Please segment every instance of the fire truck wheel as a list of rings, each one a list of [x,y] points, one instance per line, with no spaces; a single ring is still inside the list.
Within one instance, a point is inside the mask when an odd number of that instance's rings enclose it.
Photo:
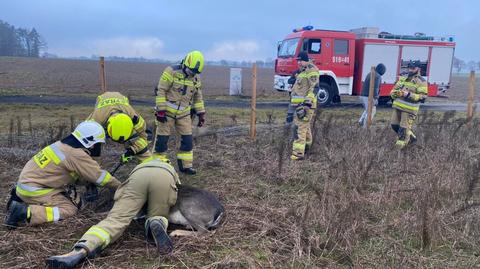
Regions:
[[[320,106],[326,106],[330,105],[333,99],[334,95],[333,89],[332,88],[330,84],[321,81],[315,89],[315,94],[317,97],[317,104]]]

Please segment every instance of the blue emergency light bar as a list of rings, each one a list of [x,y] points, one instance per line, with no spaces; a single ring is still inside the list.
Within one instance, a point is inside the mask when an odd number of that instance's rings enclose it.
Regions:
[[[293,31],[294,33],[302,31],[306,31],[313,30],[313,26],[309,25],[310,26],[306,26],[299,28],[293,29]]]

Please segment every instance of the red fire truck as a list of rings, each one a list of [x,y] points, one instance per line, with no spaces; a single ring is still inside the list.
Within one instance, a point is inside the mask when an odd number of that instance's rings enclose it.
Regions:
[[[332,103],[340,102],[340,95],[360,95],[363,81],[370,70],[371,66],[375,66],[379,63],[383,63],[386,67],[386,72],[382,77],[379,102],[384,103],[390,101],[389,93],[401,73],[405,72],[406,64],[410,61],[421,61],[421,74],[428,82],[428,96],[436,96],[450,87],[450,82],[455,44],[452,37],[431,37],[419,32],[414,35],[398,35],[380,31],[374,27],[365,27],[348,31],[314,30],[310,25],[293,31],[283,41],[279,42],[277,58],[275,64],[274,88],[280,91],[289,91],[291,86],[287,82],[288,78],[298,67],[296,57],[300,51],[306,51],[320,71],[320,80],[316,90],[319,105],[328,105]]]

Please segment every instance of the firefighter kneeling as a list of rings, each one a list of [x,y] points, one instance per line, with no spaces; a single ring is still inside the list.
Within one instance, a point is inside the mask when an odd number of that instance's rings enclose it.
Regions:
[[[142,161],[150,157],[151,153],[148,147],[147,133],[146,124],[143,118],[131,106],[127,97],[124,96],[118,92],[106,92],[97,97],[96,105],[94,110],[87,120],[94,120],[102,125],[110,138],[115,142],[124,144],[126,151],[121,156],[121,162],[126,163],[134,157]]]
[[[115,194],[113,207],[106,218],[96,225],[91,227],[74,246],[74,250],[65,255],[48,257],[46,261],[49,268],[72,268],[87,257],[92,258],[111,243],[118,239],[129,225],[131,221],[141,210],[145,203],[147,205],[147,220],[145,224],[145,228],[147,239],[152,239],[155,243],[160,254],[169,254],[173,249],[173,245],[167,233],[168,218],[170,207],[175,205],[177,197],[177,186],[180,182],[176,172],[166,159],[163,159],[159,156],[153,156],[134,168],[126,182],[122,183]]]
[[[65,186],[74,184],[81,179],[101,187],[105,186],[116,189],[121,183],[106,170],[101,170],[97,162],[91,158],[100,156],[102,143],[105,143],[105,132],[101,125],[93,121],[87,121],[79,124],[71,135],[44,148],[27,162],[20,175],[15,190],[12,190],[12,196],[7,204],[8,213],[5,224],[12,228],[16,228],[19,222],[26,222],[31,225],[58,221],[73,216],[78,210],[78,206],[66,193]]]
[[[408,64],[408,74],[405,76],[401,76],[390,93],[392,99],[394,100],[392,105],[393,111],[391,123],[392,129],[397,133],[398,137],[396,144],[399,148],[403,148],[410,143],[414,143],[417,139],[412,130],[413,125],[417,117],[420,105],[420,102],[424,102],[428,93],[427,84],[420,73],[420,63],[417,61],[410,61]]]

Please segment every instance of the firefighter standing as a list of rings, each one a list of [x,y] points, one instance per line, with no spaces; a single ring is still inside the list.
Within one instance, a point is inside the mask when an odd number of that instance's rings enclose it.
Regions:
[[[316,106],[317,101],[314,92],[314,88],[317,84],[319,80],[319,71],[317,67],[309,61],[308,53],[304,52],[300,52],[297,59],[298,61],[299,69],[295,77],[295,81],[292,88],[291,94],[290,107],[295,109],[294,121],[295,129],[295,141],[294,139],[291,160],[300,160],[304,158],[305,148],[310,146],[312,142],[311,122]]]
[[[202,53],[198,51],[191,51],[183,60],[180,65],[170,66],[166,68],[160,78],[156,91],[156,110],[155,114],[157,119],[156,140],[154,148],[154,154],[158,154],[166,157],[167,146],[171,128],[175,127],[176,131],[181,135],[181,144],[176,156],[180,172],[192,175],[197,173],[193,166],[193,153],[192,124],[191,113],[197,115],[199,119],[197,126],[202,127],[205,121],[205,110],[201,88],[201,83],[199,75],[203,70],[204,64],[204,59]]]
[[[417,117],[420,105],[420,102],[424,102],[428,94],[427,83],[420,73],[420,63],[417,61],[410,61],[407,66],[408,68],[408,74],[399,78],[390,94],[391,98],[394,100],[392,105],[393,111],[391,123],[392,129],[397,133],[398,137],[396,144],[399,148],[403,148],[410,143],[414,143],[416,141],[416,137],[412,131],[412,127]]]
[[[167,233],[169,209],[175,205],[177,197],[177,186],[180,182],[177,174],[174,168],[169,163],[167,159],[154,155],[134,168],[126,182],[121,185],[115,194],[114,198],[115,202],[113,207],[106,218],[97,224],[91,227],[74,246],[74,249],[69,253],[64,255],[49,257],[46,261],[50,268],[72,268],[77,264],[87,257],[92,258],[111,243],[118,239],[129,225],[131,221],[139,212],[146,203],[147,205],[147,219],[145,224],[145,228],[147,239],[153,239],[157,247],[160,254],[165,254],[170,253],[173,249],[173,245]]]
[[[44,148],[27,162],[20,175],[15,190],[7,205],[8,211],[6,223],[10,228],[16,228],[19,222],[27,222],[31,225],[58,221],[73,216],[78,210],[77,205],[66,194],[65,186],[77,183],[81,179],[101,187],[105,186],[116,189],[121,183],[106,170],[101,170],[98,163],[91,158],[100,156],[102,143],[105,143],[105,133],[103,127],[93,121],[87,121],[79,124],[71,135]]]
[[[141,161],[150,157],[151,153],[148,147],[148,143],[146,129],[146,124],[143,118],[130,106],[128,98],[117,92],[106,92],[97,97],[94,111],[92,113],[88,118],[88,120],[94,120],[102,125],[111,139],[116,142],[125,144],[126,151],[121,156],[121,162],[125,163],[135,156]]]

